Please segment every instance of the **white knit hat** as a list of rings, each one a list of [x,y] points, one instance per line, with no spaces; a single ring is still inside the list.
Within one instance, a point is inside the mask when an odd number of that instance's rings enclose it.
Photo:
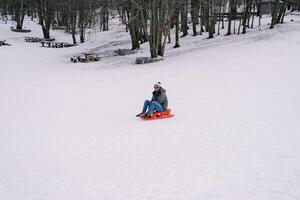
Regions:
[[[157,82],[153,85],[156,86],[162,87],[161,82]]]

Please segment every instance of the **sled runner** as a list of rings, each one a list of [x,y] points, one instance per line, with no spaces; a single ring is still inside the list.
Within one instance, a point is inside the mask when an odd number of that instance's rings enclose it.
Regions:
[[[153,114],[149,117],[147,117],[145,118],[141,117],[142,120],[155,120],[169,118],[174,117],[173,113],[172,115],[171,113],[171,109],[166,109],[165,111],[161,112],[156,112],[156,111],[152,113]]]

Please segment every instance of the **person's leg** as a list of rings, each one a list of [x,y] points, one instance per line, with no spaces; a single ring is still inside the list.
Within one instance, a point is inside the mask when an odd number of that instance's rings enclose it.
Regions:
[[[145,113],[150,105],[151,103],[151,101],[147,100],[145,100],[143,108],[142,113]]]
[[[163,112],[164,110],[164,108],[158,103],[154,101],[153,101],[150,106],[147,112],[147,114],[148,116],[152,114],[155,109],[157,112]]]
[[[147,100],[145,100],[143,107],[142,112],[136,115],[138,117],[145,117],[147,115],[146,112],[149,107],[151,103],[151,101]]]

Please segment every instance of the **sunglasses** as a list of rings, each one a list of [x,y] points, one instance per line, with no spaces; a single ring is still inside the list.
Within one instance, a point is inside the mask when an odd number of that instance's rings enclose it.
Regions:
[[[160,88],[158,86],[154,86],[155,90],[156,89]]]

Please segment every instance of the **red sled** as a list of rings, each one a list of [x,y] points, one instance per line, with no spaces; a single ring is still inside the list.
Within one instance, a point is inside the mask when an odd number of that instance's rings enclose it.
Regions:
[[[149,115],[151,116],[145,118],[141,117],[141,119],[146,120],[155,120],[169,118],[174,117],[173,113],[172,115],[171,113],[171,109],[166,109],[165,111],[161,112],[156,112],[156,111],[151,114],[153,115]]]

